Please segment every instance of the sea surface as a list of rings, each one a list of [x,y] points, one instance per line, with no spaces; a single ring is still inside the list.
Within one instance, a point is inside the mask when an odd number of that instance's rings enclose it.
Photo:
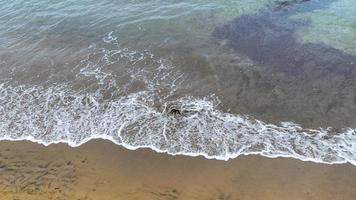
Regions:
[[[0,140],[29,140],[47,145],[62,142],[74,147],[96,138],[103,138],[130,149],[147,148],[174,155],[203,156],[207,158],[226,160],[242,155],[257,154],[269,157],[291,157],[302,160],[331,164],[348,162],[356,166],[356,3],[351,0],[138,0],[0,0]]]

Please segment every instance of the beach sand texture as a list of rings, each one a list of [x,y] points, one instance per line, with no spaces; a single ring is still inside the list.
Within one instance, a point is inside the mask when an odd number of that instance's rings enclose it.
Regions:
[[[258,156],[241,156],[228,162],[213,160],[208,160],[201,157],[195,158],[183,156],[173,156],[156,153],[150,150],[127,150],[108,141],[100,140],[93,140],[77,148],[73,148],[63,144],[55,144],[47,147],[29,142],[0,141],[0,200],[46,200],[50,199],[63,200],[87,200],[154,199],[171,200],[175,199],[222,200],[308,200],[354,200],[356,196],[356,168],[350,164],[334,165],[329,165],[298,161],[294,159],[284,158],[271,159]]]

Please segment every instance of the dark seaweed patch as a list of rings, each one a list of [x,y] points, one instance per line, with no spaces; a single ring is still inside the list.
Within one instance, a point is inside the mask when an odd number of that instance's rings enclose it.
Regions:
[[[247,56],[259,65],[264,66],[273,72],[283,72],[296,77],[305,78],[322,78],[340,76],[345,79],[356,78],[356,56],[323,44],[311,43],[302,44],[296,40],[295,35],[297,29],[309,24],[305,22],[298,22],[287,18],[295,12],[300,12],[309,11],[326,7],[331,1],[326,1],[322,3],[310,1],[289,1],[289,3],[282,3],[285,7],[286,5],[294,7],[289,10],[281,12],[270,9],[264,10],[257,14],[247,15],[243,15],[215,29],[213,36],[237,52]]]

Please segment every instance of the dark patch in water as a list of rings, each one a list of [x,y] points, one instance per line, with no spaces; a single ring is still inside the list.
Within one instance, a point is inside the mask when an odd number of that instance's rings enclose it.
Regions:
[[[288,7],[290,7],[294,5],[295,4],[303,3],[304,2],[308,2],[312,0],[291,0],[289,1],[281,1],[277,2],[275,7],[274,10],[277,11],[288,9]]]
[[[317,9],[324,8],[332,2],[327,0],[322,2],[316,1],[299,1],[296,0],[281,4],[290,6],[290,10],[270,9],[264,10],[257,14],[241,16],[214,30],[213,36],[219,40],[224,42],[227,46],[233,49],[239,53],[247,56],[255,62],[273,72],[283,72],[290,75],[301,78],[321,78],[334,77],[338,76],[343,79],[350,79],[356,77],[356,56],[344,52],[335,48],[321,44],[313,43],[309,43],[303,44],[298,42],[294,36],[299,27],[309,25],[305,22],[299,22],[288,19],[291,14],[298,12],[308,12]]]

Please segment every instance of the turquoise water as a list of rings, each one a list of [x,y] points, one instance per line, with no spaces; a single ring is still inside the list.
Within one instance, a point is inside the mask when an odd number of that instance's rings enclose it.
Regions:
[[[168,0],[130,1],[118,0],[4,1],[0,2],[0,139],[20,140],[25,139],[46,144],[62,142],[77,146],[93,138],[105,138],[131,149],[146,147],[172,154],[202,155],[208,158],[225,159],[233,158],[243,154],[259,154],[271,157],[283,156],[326,163],[356,162],[356,65],[356,31],[355,4],[350,0],[313,0],[309,2],[264,0],[190,0],[178,1]]]

